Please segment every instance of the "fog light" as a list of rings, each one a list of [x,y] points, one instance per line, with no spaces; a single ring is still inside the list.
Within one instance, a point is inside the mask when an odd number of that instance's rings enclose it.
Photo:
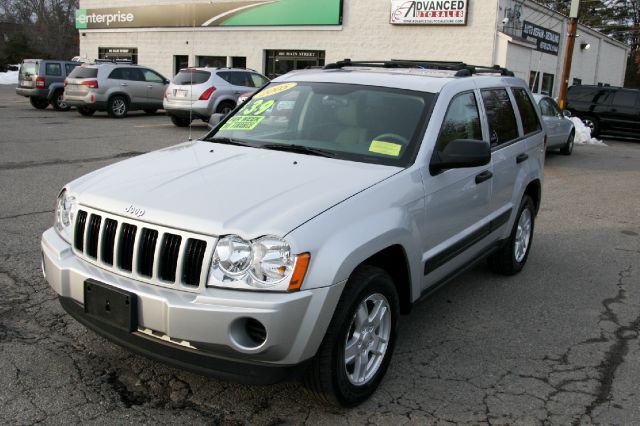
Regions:
[[[265,342],[267,338],[267,332],[265,326],[259,321],[253,318],[244,317],[236,320],[230,325],[230,337],[233,343],[238,346],[240,350],[253,350],[262,346]]]

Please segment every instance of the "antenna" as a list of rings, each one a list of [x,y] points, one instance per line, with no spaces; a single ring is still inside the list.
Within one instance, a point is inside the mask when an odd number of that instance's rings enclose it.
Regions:
[[[193,110],[193,79],[194,67],[191,67],[190,72],[190,91],[189,89],[190,96],[189,119],[189,126],[188,141],[192,141],[192,132]],[[194,59],[195,62],[195,54],[194,50],[195,40],[195,4],[192,3],[192,30],[191,51],[191,55]]]

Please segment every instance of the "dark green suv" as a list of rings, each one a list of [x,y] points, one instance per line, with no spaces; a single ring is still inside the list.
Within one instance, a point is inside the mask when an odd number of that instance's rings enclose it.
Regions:
[[[63,101],[64,85],[64,81],[70,72],[81,63],[72,61],[41,59],[25,59],[20,66],[19,79],[19,83],[16,89],[16,94],[29,97],[32,106],[38,109],[45,109],[50,104],[57,110],[62,111],[66,111],[71,108]]]

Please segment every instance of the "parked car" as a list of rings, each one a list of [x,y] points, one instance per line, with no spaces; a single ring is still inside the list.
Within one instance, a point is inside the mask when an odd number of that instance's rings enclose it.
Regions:
[[[606,86],[585,85],[569,86],[566,109],[579,118],[590,128],[593,136],[597,136],[602,133],[623,136],[638,136],[640,132],[640,90]]]
[[[97,111],[106,111],[112,118],[123,118],[131,110],[142,110],[148,114],[152,114],[162,107],[163,94],[170,80],[150,68],[126,63],[95,63],[93,64],[83,64],[75,69],[65,81],[64,101],[69,105],[77,107],[79,114],[86,116],[91,116]]]
[[[236,107],[240,95],[248,92],[252,93],[269,82],[268,78],[252,70],[228,68],[189,68],[180,70],[166,91],[163,104],[164,108],[174,124],[180,127],[188,126],[194,118],[207,121],[213,113],[227,114]]]
[[[301,373],[307,386],[318,396],[346,407],[361,403],[374,392],[386,372],[396,343],[399,314],[408,314],[413,304],[482,259],[497,273],[511,275],[523,269],[531,248],[536,215],[541,203],[545,134],[527,84],[504,69],[441,65],[446,70],[408,69],[407,61],[371,64],[343,61],[314,72],[290,73],[277,79],[229,115],[201,140],[188,142],[111,165],[66,184],[58,196],[54,226],[42,234],[43,272],[67,312],[79,322],[121,345],[177,367],[250,383],[273,383]]]
[[[546,129],[547,137],[547,150],[559,149],[560,153],[567,155],[571,155],[574,146],[575,130],[574,123],[570,120],[571,112],[567,110],[562,111],[554,99],[548,96],[537,94],[533,94],[534,98],[539,106],[544,124]]]
[[[25,59],[20,66],[19,77],[19,82],[16,88],[16,93],[29,98],[31,104],[34,108],[41,109],[45,109],[50,103],[57,111],[66,111],[70,109],[63,99],[64,85],[65,77],[69,75],[79,64],[78,62],[59,60]]]

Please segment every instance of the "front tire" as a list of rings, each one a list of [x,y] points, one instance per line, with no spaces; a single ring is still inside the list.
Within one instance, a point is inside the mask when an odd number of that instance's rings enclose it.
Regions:
[[[127,115],[128,111],[128,100],[123,96],[116,95],[110,98],[108,102],[108,106],[107,111],[109,115],[113,118],[123,118]]]
[[[354,406],[364,401],[374,393],[383,378],[391,359],[396,339],[396,330],[399,313],[399,301],[395,286],[390,276],[383,270],[374,266],[362,265],[353,272],[344,289],[324,338],[316,355],[312,360],[304,378],[304,384],[316,397],[330,403],[347,407]]]
[[[46,109],[50,102],[46,99],[38,98],[34,97],[30,97],[30,102],[33,107],[37,109],[42,109],[40,110]]]
[[[560,149],[560,153],[564,155],[571,155],[574,145],[574,140],[575,136],[574,132],[571,132],[567,141],[564,146]]]
[[[52,99],[51,104],[55,110],[60,111],[68,111],[70,110],[70,106],[69,106],[64,102],[63,95],[64,94],[63,90],[56,90],[53,95]]]
[[[506,243],[496,252],[489,256],[488,261],[489,266],[492,271],[504,275],[513,275],[521,271],[528,257],[530,251],[533,235],[535,212],[535,206],[530,196],[524,195],[520,205],[512,231]]]

